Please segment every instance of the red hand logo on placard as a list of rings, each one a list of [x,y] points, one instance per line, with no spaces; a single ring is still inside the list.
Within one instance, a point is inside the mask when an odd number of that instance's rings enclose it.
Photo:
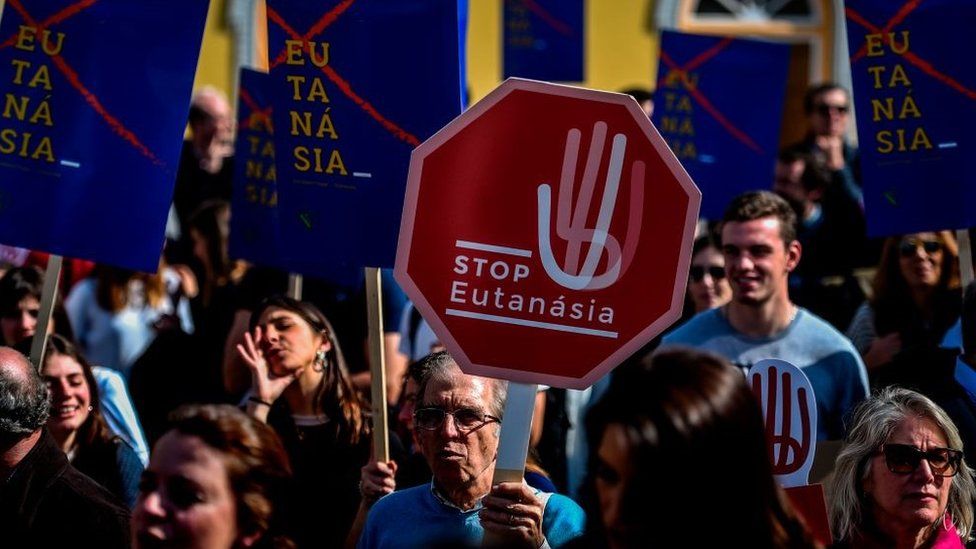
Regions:
[[[766,377],[767,381],[765,415],[765,428],[769,442],[769,455],[774,475],[787,475],[800,471],[810,454],[814,435],[811,428],[810,415],[808,409],[808,397],[806,388],[800,387],[794,392],[792,385],[793,381],[791,372],[785,371],[781,372],[774,366],[770,366]],[[757,373],[752,376],[752,386],[754,394],[761,400],[763,395],[762,375]],[[794,408],[798,411],[800,419],[800,433],[792,434]],[[781,409],[781,417],[777,417],[777,408]],[[781,401],[777,407],[777,398]],[[797,400],[793,401],[794,395]]]
[[[86,86],[82,83],[78,74],[64,59],[60,54],[52,54],[51,59],[56,68],[64,75],[68,82],[81,96],[84,101],[107,123],[111,130],[131,145],[154,164],[160,166],[165,165],[140,139],[119,120],[109,112],[97,96],[90,92]],[[7,0],[10,8],[17,12],[28,26],[35,28],[39,34],[52,25],[62,22],[96,3],[97,0],[83,0],[64,9],[38,24],[23,6],[19,0]],[[19,35],[15,35],[0,44],[0,50],[16,43]]]
[[[641,161],[632,162],[630,176],[630,203],[627,232],[623,245],[608,232],[616,206],[627,141],[626,135],[616,134],[613,139],[606,180],[595,229],[585,228],[606,143],[607,124],[601,121],[594,124],[594,130],[574,209],[573,203],[577,161],[581,138],[581,130],[574,128],[568,131],[559,188],[556,222],[558,236],[568,242],[564,265],[560,268],[553,254],[550,235],[552,212],[552,193],[549,183],[538,186],[538,237],[541,260],[548,275],[561,286],[572,289],[598,290],[611,286],[624,275],[633,260],[640,234],[643,210],[645,163]],[[607,257],[607,270],[598,276],[594,274],[605,252]],[[582,268],[578,265],[583,242],[590,243]]]

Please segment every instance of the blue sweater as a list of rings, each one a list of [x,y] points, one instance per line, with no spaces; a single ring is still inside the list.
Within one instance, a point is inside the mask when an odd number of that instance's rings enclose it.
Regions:
[[[470,511],[463,511],[444,504],[433,493],[430,483],[395,492],[379,500],[370,511],[358,545],[359,549],[398,548],[423,548],[439,543],[456,543],[472,545],[480,545],[484,532],[479,519],[480,504]],[[582,535],[585,527],[585,516],[583,510],[569,498],[558,494],[551,494],[545,506],[543,518],[543,531],[550,547],[557,548]]]
[[[818,440],[836,440],[844,438],[845,432],[844,422],[855,405],[868,396],[867,372],[860,356],[849,341],[829,324],[800,307],[795,318],[785,330],[774,336],[766,338],[750,338],[736,331],[718,309],[708,310],[697,315],[663,339],[661,347],[683,345],[714,352],[747,369],[760,360],[770,358],[785,360],[803,370],[813,386],[818,410]]]

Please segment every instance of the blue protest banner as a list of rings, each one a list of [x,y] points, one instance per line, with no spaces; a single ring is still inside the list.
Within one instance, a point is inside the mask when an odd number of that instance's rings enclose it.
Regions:
[[[966,0],[938,0],[929,2],[880,0],[850,0],[845,4],[861,159],[865,210],[869,235],[878,236],[976,226],[976,172],[967,156],[976,151],[973,142],[973,128],[976,121],[976,69],[966,48],[959,47],[958,37],[968,35],[976,23],[976,4]]]
[[[200,0],[81,0],[7,0],[0,26],[0,94],[4,99],[0,124],[0,242],[150,272],[157,269],[178,160],[208,3]]]
[[[710,219],[719,219],[730,199],[744,191],[771,188],[778,148],[790,54],[789,45],[759,41],[695,35],[664,31],[661,35],[657,85],[654,97],[655,109],[651,119],[701,191],[703,198],[701,216]]]
[[[232,199],[232,210],[229,252],[232,257],[246,260],[259,265],[274,267],[282,264],[278,251],[280,237],[272,120],[272,105],[270,99],[270,79],[269,74],[245,68],[241,70],[238,94],[237,131]]]
[[[394,261],[410,154],[415,147],[460,113],[459,24],[457,0],[399,0],[300,2],[292,0],[268,0],[270,66],[275,141],[282,253],[291,271],[352,284],[362,278],[362,266],[391,267]]]
[[[505,0],[503,19],[503,53],[504,77],[521,77],[549,81],[580,82],[584,80],[584,0]]]

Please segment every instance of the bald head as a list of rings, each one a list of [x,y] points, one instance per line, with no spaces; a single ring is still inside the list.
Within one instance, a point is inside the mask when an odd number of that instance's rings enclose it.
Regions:
[[[48,418],[49,408],[49,396],[47,387],[40,375],[24,355],[8,347],[0,347],[0,438],[24,437],[41,429]]]

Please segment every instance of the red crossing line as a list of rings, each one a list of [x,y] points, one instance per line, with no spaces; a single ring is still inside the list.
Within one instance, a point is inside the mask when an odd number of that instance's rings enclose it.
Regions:
[[[905,51],[901,56],[908,62],[926,74],[970,99],[976,100],[976,92],[937,69],[929,62],[910,51]],[[873,33],[880,33],[885,44],[891,44],[888,34],[893,26],[902,22],[907,15],[919,4],[922,0],[912,0],[900,9],[894,18],[886,25],[885,29],[880,29],[856,11],[848,7],[845,11],[848,19],[860,25]],[[862,46],[858,53],[866,50],[866,46]],[[852,56],[851,64],[857,60]]]
[[[270,115],[272,107],[261,108],[245,88],[241,87],[239,90],[239,97],[252,112],[252,115],[245,118],[245,122],[240,125],[248,129],[252,129],[249,122],[253,116],[260,118],[265,121],[268,127],[270,127],[271,120]]]
[[[64,21],[97,2],[99,0],[82,0],[74,4],[70,5],[46,19],[39,24],[39,28],[46,28]],[[19,32],[0,44],[0,50],[11,46],[18,40]]]
[[[165,164],[153,154],[138,138],[135,134],[125,127],[123,123],[108,112],[99,99],[84,86],[78,75],[65,61],[60,55],[50,56],[54,64],[68,80],[69,84],[77,90],[83,98],[106,122],[112,131],[128,142],[155,165],[161,166]],[[42,26],[37,24],[28,12],[24,9],[19,0],[7,0],[8,4],[21,15],[27,24],[40,30],[47,30]]]
[[[521,0],[522,4],[531,11],[545,23],[558,32],[568,37],[573,37],[575,33],[572,27],[554,16],[541,6],[534,0]]]
[[[686,73],[694,70],[718,54],[732,43],[732,38],[725,38],[700,54],[685,64],[682,68]]]
[[[922,0],[910,0],[905,3],[887,23],[883,29],[879,29],[861,16],[856,11],[849,7],[845,8],[845,14],[853,20],[852,15],[856,16],[859,20],[854,21],[864,26],[873,32],[881,34],[885,42],[887,42],[887,34],[897,25],[903,22],[906,17],[918,7]],[[867,44],[862,44],[858,51],[852,56],[850,61],[852,64],[856,62],[866,55],[867,48]]]
[[[309,30],[304,36],[299,36],[297,32],[274,10],[269,7],[266,9],[268,18],[277,24],[288,34],[300,41],[305,42],[320,34],[347,10],[355,0],[344,0],[322,16]],[[287,48],[280,53],[270,65],[270,68],[274,68],[284,62],[287,56]]]
[[[337,86],[339,90],[384,128],[397,138],[415,147],[421,143],[419,139],[379,113],[374,106],[356,93],[348,82],[343,78],[329,65],[325,65],[321,70],[325,76]],[[303,37],[288,24],[276,11],[269,7],[267,9],[268,18],[277,24],[289,35],[294,39],[305,42],[324,30],[330,24],[335,21],[338,17],[354,0],[346,0],[328,13],[314,25],[313,30],[318,29],[315,34],[308,33]],[[282,58],[288,52],[286,48],[278,58]]]
[[[763,154],[762,148],[757,144],[745,133],[739,129],[720,112],[701,91],[689,85],[686,85],[686,89],[693,99],[721,125],[734,138],[759,154]],[[682,74],[682,79],[688,84],[687,77],[688,71],[697,68],[715,56],[731,43],[731,39],[726,38],[694,58],[684,66],[680,66],[665,52],[661,49],[660,54],[661,59],[670,70],[677,71]],[[665,81],[666,77],[657,84],[660,88]]]

